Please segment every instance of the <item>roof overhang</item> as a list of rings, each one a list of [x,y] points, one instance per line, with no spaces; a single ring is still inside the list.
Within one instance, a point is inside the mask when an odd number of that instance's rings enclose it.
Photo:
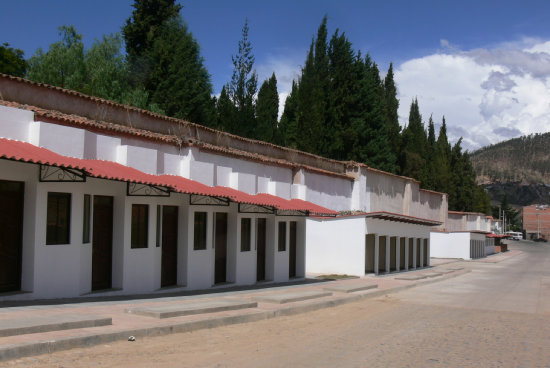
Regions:
[[[377,219],[387,221],[406,223],[417,225],[426,226],[438,226],[442,224],[442,222],[410,216],[381,211],[379,212],[373,212],[363,214],[366,218]]]

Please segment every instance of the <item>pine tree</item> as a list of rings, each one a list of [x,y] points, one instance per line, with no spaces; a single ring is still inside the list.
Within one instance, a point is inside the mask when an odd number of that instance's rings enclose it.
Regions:
[[[401,144],[400,139],[401,126],[399,125],[398,116],[399,101],[397,98],[397,90],[394,79],[393,65],[391,62],[384,81],[384,93],[385,107],[387,118],[388,134],[390,147],[395,157],[399,157]]]
[[[262,84],[259,91],[256,105],[257,121],[254,138],[264,141],[274,143],[276,139],[279,102],[279,98],[277,90],[277,80],[274,72],[271,77]]]
[[[167,115],[188,120],[195,123],[209,126],[214,125],[214,101],[211,96],[213,88],[210,80],[210,76],[203,63],[203,59],[200,54],[200,47],[181,19],[177,17],[165,22],[159,29],[158,35],[147,52],[152,67],[149,76],[151,83],[151,102],[157,104]]]
[[[296,117],[298,138],[297,141],[297,148],[309,152],[322,155],[327,150],[326,145],[323,141],[324,137],[328,136],[325,122],[327,115],[327,100],[329,76],[329,67],[327,51],[328,47],[327,42],[327,17],[325,16],[318,30],[316,39],[312,41],[301,75],[297,91],[297,102],[298,108]]]
[[[253,137],[256,124],[254,99],[257,89],[257,75],[253,68],[255,59],[252,53],[252,45],[248,38],[249,27],[248,26],[248,20],[246,20],[242,30],[242,38],[238,44],[238,53],[232,57],[234,69],[231,81],[227,89],[229,96],[236,108],[235,117],[235,125],[231,126],[225,125],[231,133],[246,137]]]
[[[225,86],[223,86],[219,97],[216,103],[216,129],[228,131],[228,128],[234,125],[233,121],[235,117],[235,107],[228,94]]]
[[[298,107],[297,92],[298,87],[296,82],[293,80],[291,91],[285,101],[284,109],[278,126],[275,143],[292,148],[297,148],[298,144],[298,139],[297,122],[296,120]]]
[[[152,89],[147,77],[148,77],[151,66],[147,56],[149,50],[151,49],[152,45],[159,36],[165,23],[170,20],[179,17],[179,13],[182,8],[175,0],[134,0],[132,15],[127,19],[122,31],[126,46],[126,50],[131,66],[134,82],[143,84],[148,90]]]
[[[426,167],[426,151],[427,139],[419,109],[418,100],[415,98],[411,104],[409,116],[409,124],[403,131],[402,139],[401,162],[402,173],[403,175],[412,177],[422,182],[426,181],[427,172]]]

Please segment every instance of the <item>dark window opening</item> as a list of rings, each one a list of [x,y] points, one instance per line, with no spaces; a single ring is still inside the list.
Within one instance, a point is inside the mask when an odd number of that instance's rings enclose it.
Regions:
[[[148,237],[148,210],[149,206],[144,204],[133,204],[132,207],[131,239],[131,248],[148,248],[148,243],[147,239]]]
[[[84,195],[83,214],[83,244],[90,243],[90,237],[91,215],[91,195],[87,194]]]
[[[249,218],[242,218],[241,221],[241,252],[250,251],[251,249],[251,219]]]
[[[64,244],[70,244],[70,226],[71,204],[71,193],[66,193],[48,192],[47,215],[47,224],[46,245]]]
[[[195,212],[194,219],[194,250],[202,250],[206,249],[207,222],[207,212]]]
[[[286,222],[279,222],[278,229],[278,251],[285,251],[286,249]]]

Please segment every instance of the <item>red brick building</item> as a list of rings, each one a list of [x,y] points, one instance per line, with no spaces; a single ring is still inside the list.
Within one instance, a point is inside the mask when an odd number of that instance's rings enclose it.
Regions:
[[[550,206],[546,205],[532,205],[530,206],[523,207],[523,227],[526,233],[526,239],[534,239],[539,236],[550,240]]]

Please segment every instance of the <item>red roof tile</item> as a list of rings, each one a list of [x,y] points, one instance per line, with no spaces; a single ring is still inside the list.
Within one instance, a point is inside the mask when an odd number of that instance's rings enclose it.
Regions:
[[[86,168],[80,159],[72,158],[60,155],[44,148],[38,147],[29,143],[2,138],[0,138],[0,158],[6,159],[46,165],[83,170]]]

